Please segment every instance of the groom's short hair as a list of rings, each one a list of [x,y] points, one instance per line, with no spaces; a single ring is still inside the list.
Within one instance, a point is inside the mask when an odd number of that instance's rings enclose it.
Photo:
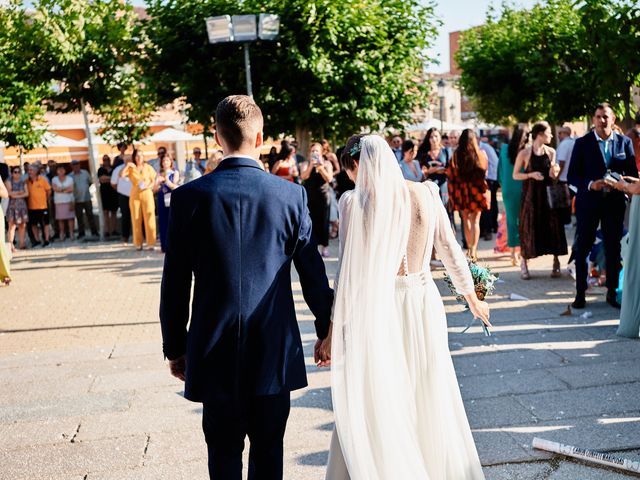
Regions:
[[[225,98],[217,105],[216,112],[216,128],[218,135],[224,139],[230,149],[235,150],[239,149],[244,142],[251,143],[255,141],[255,133],[262,130],[263,124],[263,118],[261,110],[251,97],[243,95],[233,95]]]

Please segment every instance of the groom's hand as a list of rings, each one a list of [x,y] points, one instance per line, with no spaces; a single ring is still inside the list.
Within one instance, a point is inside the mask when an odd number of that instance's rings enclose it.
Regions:
[[[173,376],[185,382],[186,358],[184,355],[174,360],[170,360],[169,364],[171,373]]]

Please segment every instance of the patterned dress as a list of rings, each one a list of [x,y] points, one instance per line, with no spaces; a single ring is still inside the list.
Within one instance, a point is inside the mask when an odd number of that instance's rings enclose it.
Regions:
[[[552,183],[549,174],[551,164],[549,156],[546,152],[542,155],[536,155],[532,152],[531,157],[525,172],[528,173],[537,171],[543,174],[545,180],[541,181],[530,179],[523,181],[522,198],[520,216],[520,231],[521,253],[523,258],[528,259],[548,254],[559,255],[567,255],[567,245],[564,226],[560,210],[554,210],[549,207],[546,187]]]
[[[26,224],[28,221],[28,211],[26,198],[10,198],[6,218],[9,223],[13,223],[17,225]],[[11,179],[11,184],[12,192],[16,193],[19,192],[24,192],[25,188],[25,184],[24,180],[15,181]]]
[[[467,177],[462,177],[457,166],[456,157],[454,153],[454,157],[447,167],[448,187],[449,199],[452,210],[463,211],[476,212],[488,210],[488,205],[485,193],[489,189],[485,179],[486,175],[486,169],[478,167]]]

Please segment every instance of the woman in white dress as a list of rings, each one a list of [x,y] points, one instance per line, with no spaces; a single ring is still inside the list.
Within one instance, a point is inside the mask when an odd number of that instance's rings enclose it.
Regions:
[[[340,198],[340,266],[336,284],[336,297],[331,335],[318,352],[321,364],[332,363],[332,394],[336,428],[331,444],[326,480],[475,480],[484,478],[462,401],[448,346],[444,306],[428,267],[434,246],[460,294],[464,294],[473,314],[490,326],[488,304],[477,299],[467,262],[456,240],[436,185],[404,181],[392,150],[380,136],[352,136],[345,149],[343,164],[356,184],[355,189]]]

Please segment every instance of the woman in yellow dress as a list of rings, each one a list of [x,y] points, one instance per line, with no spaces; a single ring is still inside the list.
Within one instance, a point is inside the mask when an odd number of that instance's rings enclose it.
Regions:
[[[8,286],[11,281],[9,259],[9,255],[6,247],[5,238],[5,229],[4,212],[0,206],[0,281]],[[9,198],[8,190],[0,179],[0,199]]]
[[[138,250],[142,250],[143,245],[142,225],[144,221],[146,241],[149,249],[155,250],[156,238],[156,220],[153,187],[157,174],[153,167],[152,167],[145,162],[142,152],[134,148],[132,155],[131,160],[121,172],[120,177],[129,177],[132,187],[129,202],[133,234],[133,241],[134,245]]]

